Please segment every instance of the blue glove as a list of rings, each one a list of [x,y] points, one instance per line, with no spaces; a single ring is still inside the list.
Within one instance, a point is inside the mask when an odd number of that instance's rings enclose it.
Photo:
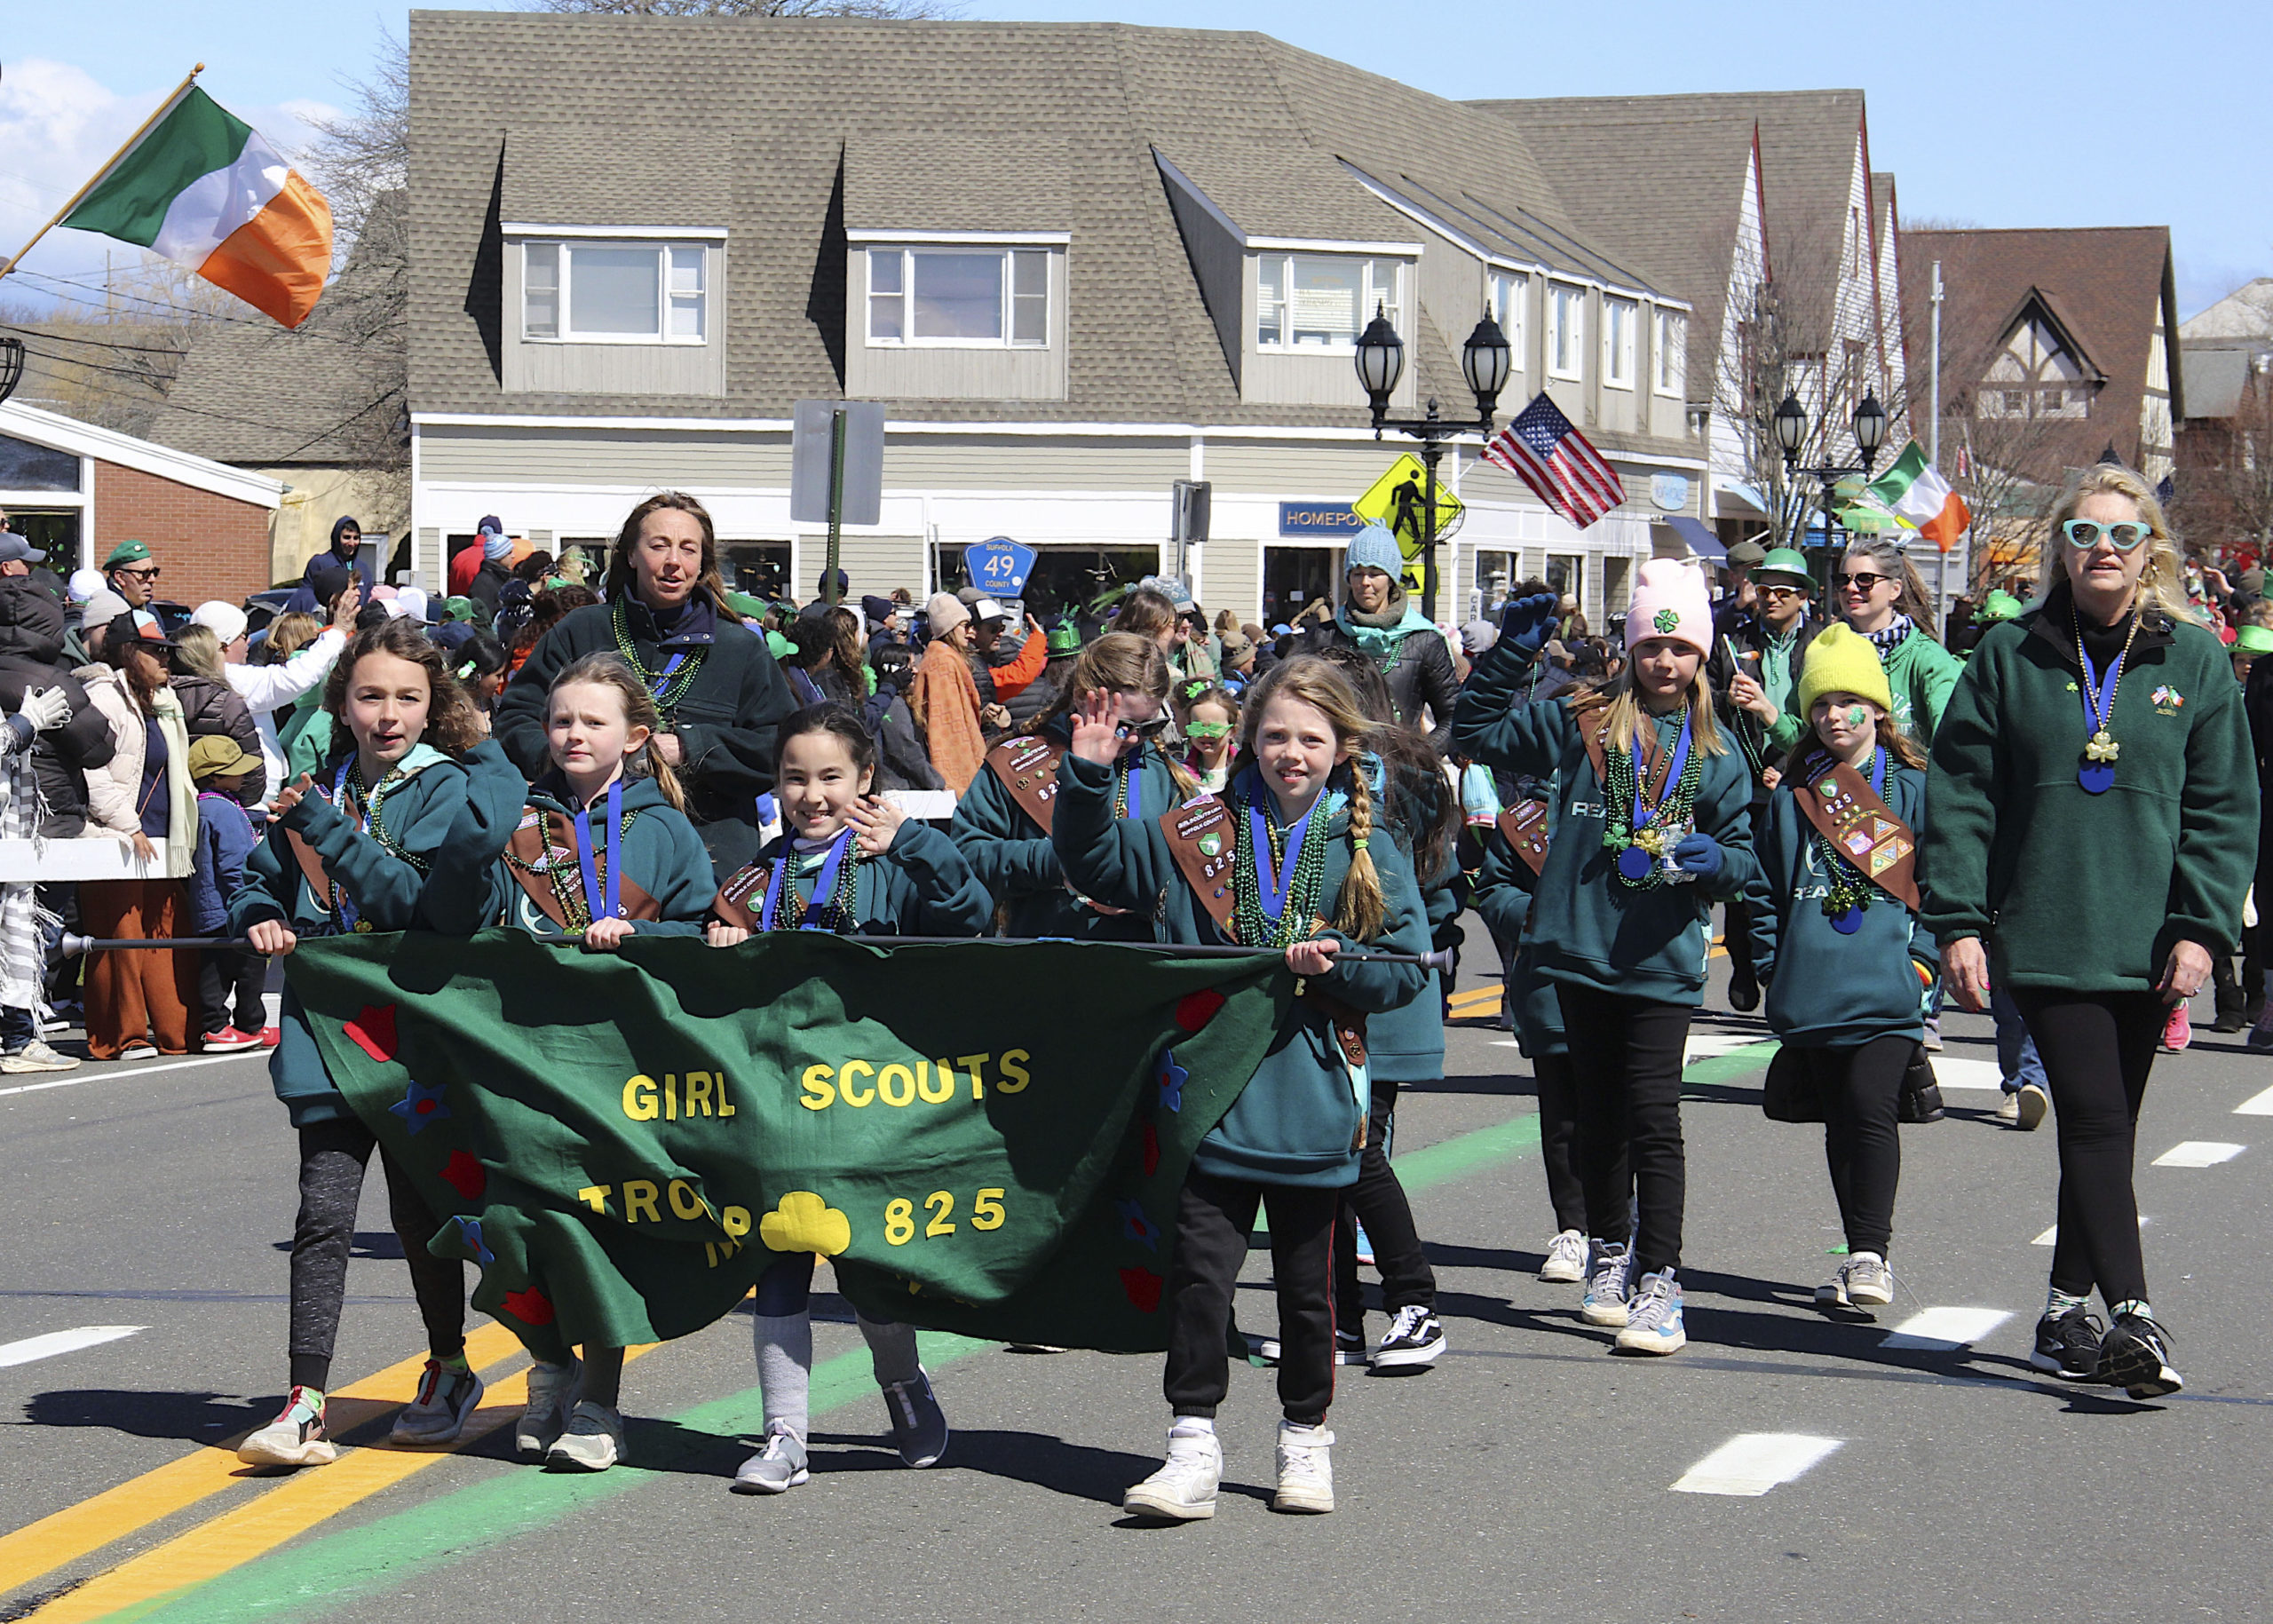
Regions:
[[[1551,593],[1536,595],[1509,602],[1502,610],[1499,640],[1511,644],[1526,654],[1535,655],[1551,637],[1556,622],[1557,598]]]
[[[1692,832],[1676,844],[1673,854],[1675,866],[1683,871],[1704,880],[1711,880],[1720,875],[1724,865],[1724,854],[1722,846],[1709,836]]]

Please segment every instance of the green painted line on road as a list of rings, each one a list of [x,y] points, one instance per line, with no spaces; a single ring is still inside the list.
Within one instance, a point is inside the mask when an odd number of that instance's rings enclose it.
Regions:
[[[321,1617],[424,1573],[558,1524],[583,1508],[648,1485],[652,1473],[688,1459],[708,1445],[678,1440],[652,1468],[628,1464],[600,1474],[557,1474],[526,1467],[355,1528],[313,1539],[255,1561],[186,1595],[164,1597],[112,1617],[163,1624],[269,1624],[270,1620]],[[1532,1151],[1540,1140],[1535,1111],[1398,1157],[1398,1176],[1409,1192],[1435,1187]],[[762,1394],[754,1388],[664,1418],[686,1432],[720,1438],[756,1434],[763,1427]],[[810,1413],[817,1420],[875,1390],[872,1366],[863,1347],[823,1362],[812,1372]],[[1686,1066],[1683,1082],[1707,1087],[1762,1068],[1778,1047],[1768,1041]],[[926,1367],[936,1370],[995,1343],[925,1331],[921,1339]]]

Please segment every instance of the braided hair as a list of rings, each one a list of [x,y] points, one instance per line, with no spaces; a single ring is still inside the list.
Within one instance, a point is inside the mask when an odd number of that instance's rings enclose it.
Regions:
[[[1241,716],[1239,754],[1232,765],[1233,778],[1255,761],[1255,735],[1272,701],[1281,696],[1313,706],[1328,719],[1339,749],[1350,757],[1372,747],[1374,726],[1366,717],[1348,677],[1334,663],[1314,655],[1298,655],[1279,662],[1250,689]],[[1377,814],[1366,776],[1346,762],[1334,772],[1348,791],[1351,860],[1338,899],[1334,927],[1355,939],[1372,940],[1383,930],[1387,911],[1378,873],[1368,850]]]

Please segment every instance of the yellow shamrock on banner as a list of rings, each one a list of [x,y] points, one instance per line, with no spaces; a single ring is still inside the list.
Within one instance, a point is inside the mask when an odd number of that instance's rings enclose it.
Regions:
[[[796,1190],[787,1193],[780,1200],[777,1210],[764,1214],[759,1224],[760,1239],[767,1248],[782,1253],[812,1252],[832,1257],[846,1251],[852,1239],[849,1219],[843,1211],[829,1207],[818,1193]]]

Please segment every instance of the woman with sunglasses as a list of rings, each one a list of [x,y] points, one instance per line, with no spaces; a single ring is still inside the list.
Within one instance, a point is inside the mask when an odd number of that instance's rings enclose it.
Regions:
[[[1928,744],[1964,664],[1942,646],[1932,630],[1933,619],[1923,582],[1900,546],[1889,538],[1855,536],[1832,577],[1833,606],[1852,629],[1867,638],[1878,652],[1895,701],[1894,721],[1921,746]]]
[[[1985,634],[1951,701],[1929,751],[1930,823],[1921,841],[1922,920],[1941,944],[1944,977],[1965,1008],[1984,1009],[1991,982],[2013,994],[2039,1049],[2056,1119],[2061,1174],[2050,1289],[2031,1363],[2061,1376],[2125,1387],[2135,1399],[2177,1392],[2182,1384],[2148,1299],[2132,1175],[2137,1115],[2168,1007],[2193,996],[2236,939],[2256,848],[2258,788],[2242,696],[2221,643],[2185,615],[2177,552],[2155,496],[2135,472],[2103,463],[2079,475],[2052,511],[2039,603]],[[2096,1286],[2111,1320],[2103,1336],[2087,1307]]]

